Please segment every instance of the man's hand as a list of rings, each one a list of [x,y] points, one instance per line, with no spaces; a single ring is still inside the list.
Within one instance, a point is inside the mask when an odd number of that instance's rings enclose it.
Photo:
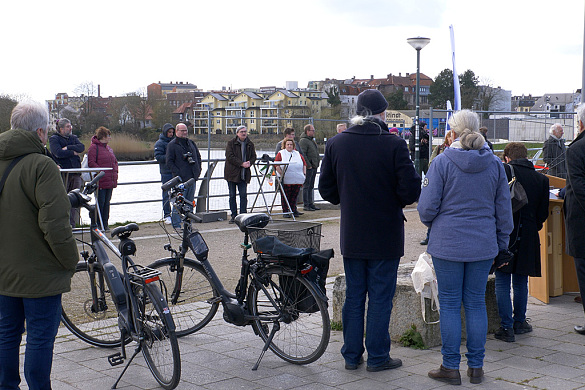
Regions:
[[[66,149],[67,151],[67,146],[65,146],[61,149],[65,151]]]
[[[251,164],[250,163],[249,161],[245,161],[247,162],[243,162],[241,166],[244,168],[249,168]]]

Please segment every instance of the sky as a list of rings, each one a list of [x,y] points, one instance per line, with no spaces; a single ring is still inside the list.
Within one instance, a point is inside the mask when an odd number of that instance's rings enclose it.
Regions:
[[[513,95],[575,92],[582,84],[584,21],[584,0],[493,0],[489,1],[443,0],[297,0],[293,2],[280,0],[220,1],[178,0],[169,1],[133,0],[72,1],[23,0],[0,2],[0,51],[3,55],[0,64],[0,95],[7,94],[23,99],[48,100],[62,91],[74,96],[78,85],[89,82],[101,85],[101,96],[115,96],[143,90],[153,82],[190,82],[202,89],[284,87],[287,81],[297,81],[300,88],[312,80],[382,77],[416,72],[416,51],[406,42],[407,38],[421,36],[431,38],[430,44],[421,51],[421,72],[434,79],[444,69],[452,67],[449,25],[454,26],[456,66],[459,74],[470,68],[482,83],[512,91]]]

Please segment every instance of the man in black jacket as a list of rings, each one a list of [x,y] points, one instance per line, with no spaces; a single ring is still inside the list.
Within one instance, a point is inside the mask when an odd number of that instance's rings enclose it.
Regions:
[[[197,180],[201,172],[201,155],[195,143],[188,138],[188,131],[187,127],[184,123],[180,123],[175,127],[176,137],[168,143],[166,154],[166,164],[172,173],[172,177],[180,176],[183,182],[193,178]],[[192,201],[195,195],[196,183],[194,183],[186,189],[184,196],[187,200]],[[175,229],[180,228],[180,218],[174,209],[171,217],[172,221],[172,225]]]
[[[388,330],[393,298],[396,289],[397,273],[400,257],[404,255],[404,220],[403,207],[416,201],[421,191],[421,181],[413,166],[406,143],[398,137],[391,135],[385,122],[385,113],[388,103],[378,90],[367,90],[358,95],[357,116],[352,119],[353,126],[328,140],[321,168],[319,191],[324,200],[341,205],[340,245],[343,257],[346,280],[346,298],[342,313],[344,343],[341,352],[345,360],[345,369],[354,370],[363,362],[364,342],[364,316],[366,295],[368,299],[368,308],[365,347],[368,353],[367,371],[379,371],[402,366],[400,359],[390,359],[390,338]]]
[[[79,141],[78,137],[72,134],[72,126],[70,121],[66,118],[61,118],[57,123],[57,133],[51,136],[49,140],[50,149],[55,161],[62,169],[81,168],[81,162],[79,154],[83,152],[85,148],[84,144]],[[67,192],[81,188],[84,183],[79,173],[69,173],[64,176],[64,182]],[[71,207],[70,212],[70,225],[74,228],[78,219],[79,210]]]
[[[566,232],[566,253],[574,258],[575,265],[579,287],[581,297],[585,297],[585,241],[582,234],[585,230],[585,115],[585,104],[580,104],[577,110],[579,134],[567,149],[566,154],[567,171],[566,190],[564,201],[564,209]],[[577,325],[574,328],[577,333],[585,335],[585,326]],[[585,300],[582,300],[583,309],[585,310]]]
[[[543,160],[549,169],[547,174],[566,179],[567,175],[566,160],[565,162],[566,150],[565,141],[562,137],[564,133],[561,124],[556,123],[551,126],[549,131],[551,136],[544,142],[543,149]]]
[[[256,154],[253,142],[248,138],[246,126],[239,126],[236,130],[236,137],[229,141],[226,146],[225,154],[226,158],[224,170],[224,179],[227,181],[229,190],[229,202],[231,213],[231,218],[229,223],[234,223],[237,215],[236,188],[240,196],[240,213],[246,213],[247,209],[247,186],[251,179],[251,167],[254,163],[256,159]]]
[[[428,172],[429,156],[429,134],[426,128],[426,122],[419,122],[419,137],[420,139],[419,150],[420,172]],[[411,133],[409,139],[409,148],[411,155],[411,159],[414,161],[415,158],[416,124],[410,128]]]

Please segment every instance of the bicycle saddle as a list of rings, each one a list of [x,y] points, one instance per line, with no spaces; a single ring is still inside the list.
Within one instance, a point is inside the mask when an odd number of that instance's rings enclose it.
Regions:
[[[246,232],[248,227],[261,228],[265,227],[269,222],[270,218],[267,214],[263,213],[246,213],[240,214],[235,218],[235,223],[239,228],[242,232]]]
[[[112,238],[116,236],[121,236],[127,233],[128,233],[128,235],[133,231],[137,231],[139,230],[139,226],[135,223],[131,223],[124,226],[120,226],[115,228],[111,231],[111,236]]]
[[[298,248],[292,247],[281,242],[277,237],[273,236],[266,236],[256,240],[254,244],[255,250],[257,253],[283,257],[299,257],[303,256],[308,255],[315,251],[311,248]]]

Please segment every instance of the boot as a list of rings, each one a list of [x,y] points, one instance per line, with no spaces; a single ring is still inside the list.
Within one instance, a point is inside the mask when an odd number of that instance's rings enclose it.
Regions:
[[[435,370],[428,371],[428,376],[433,379],[453,385],[461,385],[461,377],[460,373],[458,369],[451,369],[445,368],[442,364],[439,369]]]
[[[467,372],[467,376],[470,378],[470,382],[473,384],[478,384],[482,382],[484,377],[484,373],[482,368],[468,368]]]

